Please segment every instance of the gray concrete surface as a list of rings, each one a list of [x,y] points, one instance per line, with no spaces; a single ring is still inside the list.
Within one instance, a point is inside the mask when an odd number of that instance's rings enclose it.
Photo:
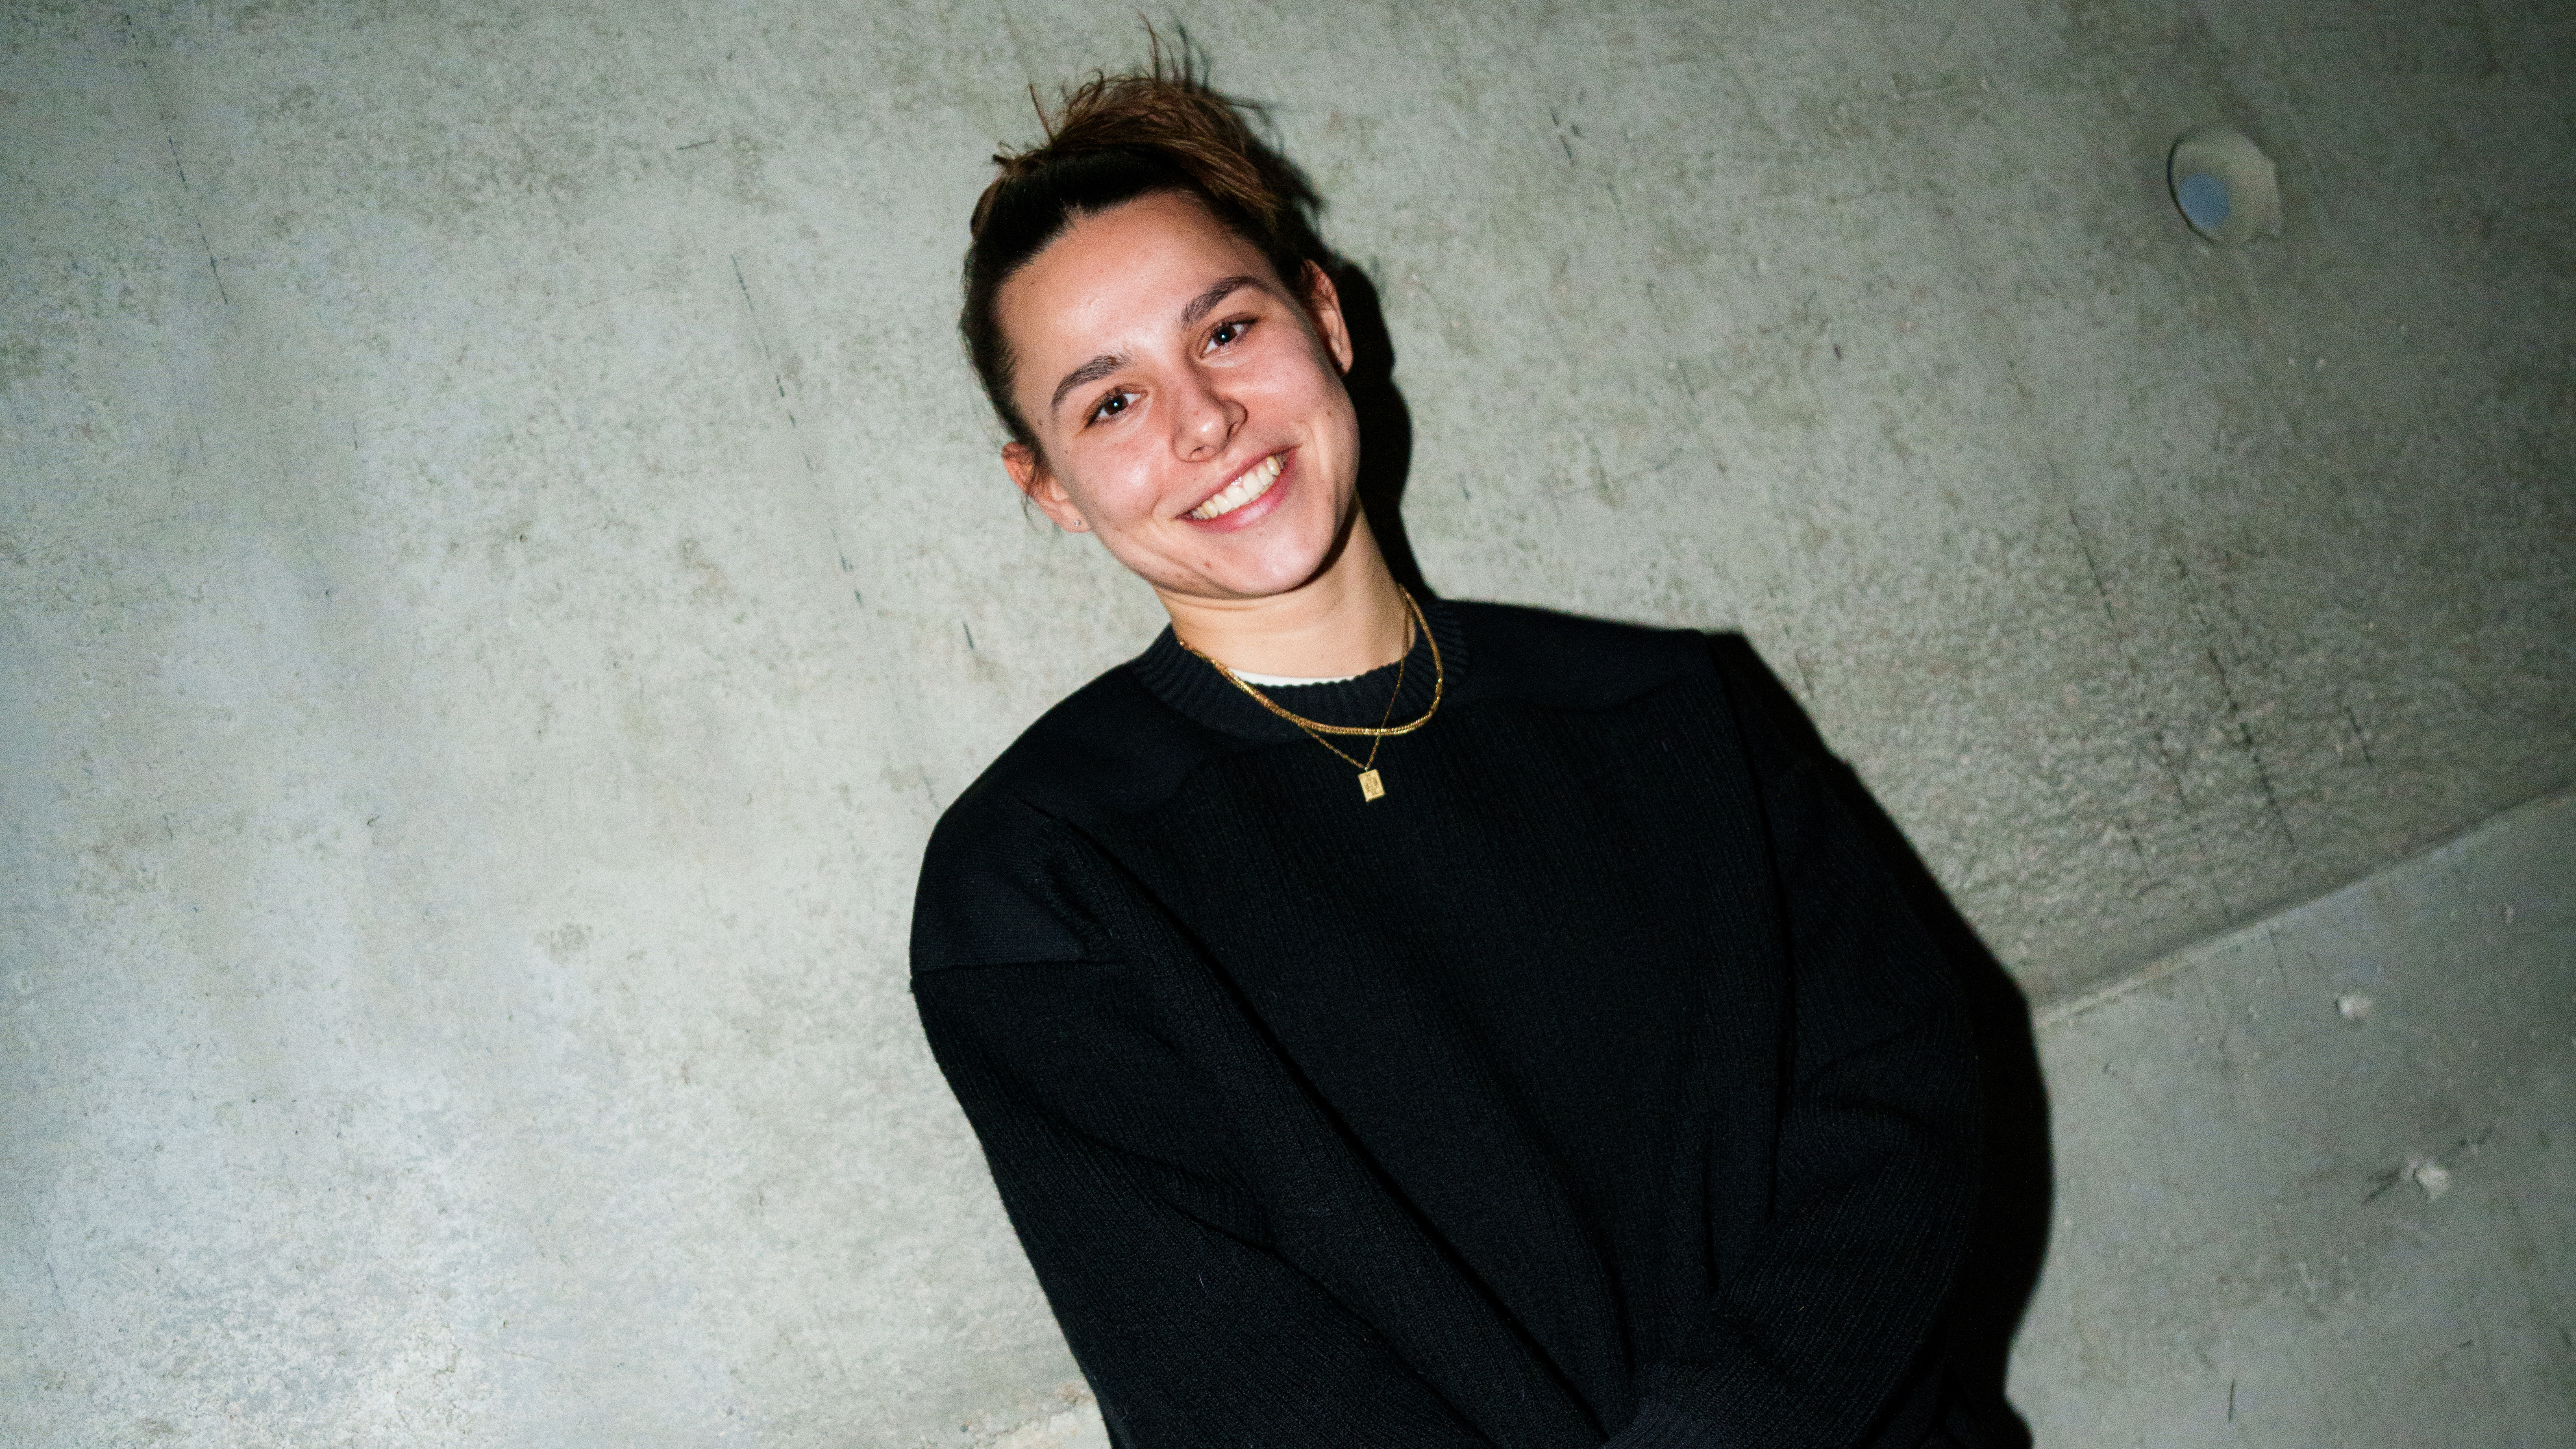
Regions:
[[[936,812],[1037,709],[1143,641],[1152,605],[1084,542],[1050,537],[1010,502],[949,325],[962,218],[993,145],[1031,132],[1022,88],[1138,49],[1128,4],[461,4],[15,4],[0,10],[0,561],[0,1439],[35,1444],[954,1444],[1048,1423],[1072,1374],[911,1021],[900,956],[914,854]],[[2060,1001],[2567,783],[2575,728],[2576,21],[2557,5],[1445,6],[1337,3],[1180,14],[1330,199],[1326,231],[1376,279],[1415,429],[1406,523],[1428,577],[1445,591],[1748,632],[2035,996]],[[2160,190],[2163,147],[2208,119],[2240,125],[2279,161],[2288,219],[2279,241],[2229,253],[2193,240]]]
[[[2049,1265],[2017,1346],[2011,1386],[2041,1445],[2110,1449],[2248,1445],[2532,1449],[2576,1443],[2576,794],[2545,800],[2341,891],[2160,963],[2149,979],[2042,1013],[2039,1036],[2056,1119],[2059,1175]]]

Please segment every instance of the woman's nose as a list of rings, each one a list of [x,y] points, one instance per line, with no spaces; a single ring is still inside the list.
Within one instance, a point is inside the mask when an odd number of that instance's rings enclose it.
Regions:
[[[1202,379],[1193,378],[1181,399],[1176,422],[1176,450],[1188,461],[1200,461],[1221,454],[1244,419],[1245,411],[1239,403]]]

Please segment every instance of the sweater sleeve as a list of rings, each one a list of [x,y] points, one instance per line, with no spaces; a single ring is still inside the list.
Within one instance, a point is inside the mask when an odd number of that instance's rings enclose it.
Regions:
[[[1847,1449],[1861,1442],[1920,1356],[1967,1239],[1978,1172],[1973,1047],[1960,997],[1946,964],[1838,795],[1827,762],[1793,751],[1764,717],[1740,704],[1737,711],[1768,829],[1789,945],[1789,1045],[1768,1210],[1751,1246],[1711,1290],[1698,1326],[1676,1353],[1641,1370],[1639,1417],[1608,1442],[1611,1449]]]
[[[917,977],[914,992],[931,1047],[979,1138],[1003,1203],[1120,1449],[1182,1449],[1238,1443],[1418,1446],[1488,1445],[1330,1287],[1293,1263],[1301,1232],[1364,1229],[1364,1224],[1285,1224],[1240,1180],[1246,1143],[1225,1124],[1232,1109],[1189,1040],[1193,1028],[1137,1003],[1136,974],[1127,964],[1080,961],[949,968]]]

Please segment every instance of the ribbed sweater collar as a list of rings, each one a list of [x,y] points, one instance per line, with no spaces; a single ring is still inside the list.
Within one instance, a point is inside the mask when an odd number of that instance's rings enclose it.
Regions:
[[[1269,713],[1206,662],[1184,649],[1168,625],[1148,649],[1129,664],[1139,681],[1161,701],[1199,723],[1239,738],[1264,741],[1296,740],[1306,737],[1294,726]],[[1444,678],[1446,695],[1456,697],[1468,663],[1466,643],[1454,612],[1437,599],[1416,595],[1429,628],[1427,637],[1419,634],[1404,664],[1403,688],[1390,713],[1397,724],[1416,717],[1431,703],[1436,674]],[[1373,726],[1389,716],[1389,693],[1395,686],[1397,665],[1391,664],[1350,679],[1318,684],[1264,688],[1262,692],[1286,709],[1327,724]],[[1431,643],[1436,639],[1441,667],[1435,671]]]

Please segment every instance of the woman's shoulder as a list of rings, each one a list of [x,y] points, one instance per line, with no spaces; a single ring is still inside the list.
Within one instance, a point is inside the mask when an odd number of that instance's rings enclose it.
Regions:
[[[1104,673],[1040,716],[944,809],[927,845],[915,903],[913,954],[916,971],[969,962],[1080,960],[1099,944],[1086,938],[1088,913],[1075,899],[1099,879],[1103,853],[1115,855],[1121,818],[1150,807],[1225,743],[1155,700],[1123,663]]]
[[[1169,792],[1181,777],[1224,746],[1224,741],[1162,703],[1138,680],[1133,660],[1114,666],[1047,710],[1001,753],[947,812],[977,820],[996,813],[1041,814],[1135,813]]]
[[[1652,627],[1521,605],[1448,600],[1446,607],[1456,612],[1472,653],[1473,669],[1465,699],[1518,701],[1572,708],[1611,708],[1686,677],[1709,675],[1712,668],[1708,637],[1697,631]]]
[[[1062,818],[1077,795],[1076,783],[1093,772],[1108,740],[1084,723],[1101,713],[1093,696],[1107,678],[1065,700],[1030,727],[942,811],[923,852],[913,911],[911,953],[915,974],[954,965],[1081,960],[1088,947],[1062,889],[1067,855],[1078,847],[1079,833],[1068,830]]]

